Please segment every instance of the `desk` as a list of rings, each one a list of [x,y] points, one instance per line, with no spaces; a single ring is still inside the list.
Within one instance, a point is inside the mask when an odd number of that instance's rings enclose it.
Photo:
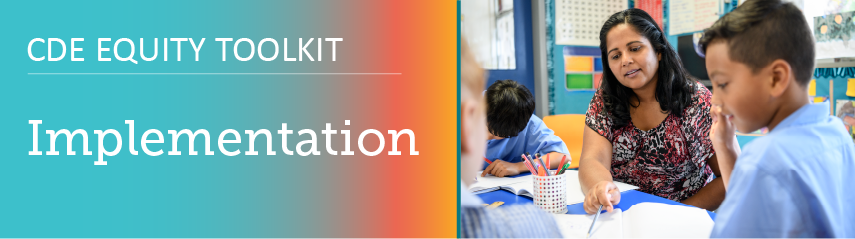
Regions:
[[[614,208],[619,208],[625,211],[629,209],[633,205],[644,202],[652,202],[673,205],[687,205],[664,198],[635,190],[630,190],[621,193],[621,202]],[[484,203],[489,204],[497,201],[501,201],[508,205],[521,204],[533,204],[533,200],[529,197],[519,196],[504,190],[498,190],[476,195],[482,199]],[[568,205],[568,214],[586,214],[581,202],[573,205]],[[715,213],[707,211],[713,221],[715,218]],[[517,176],[523,176],[528,175],[531,173],[526,173]]]

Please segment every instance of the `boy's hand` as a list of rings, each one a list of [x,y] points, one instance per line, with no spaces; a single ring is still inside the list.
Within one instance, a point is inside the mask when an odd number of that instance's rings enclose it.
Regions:
[[[495,159],[482,173],[482,177],[486,176],[487,174],[491,174],[497,177],[501,177],[518,175],[521,171],[520,167],[525,167],[522,162],[518,163],[510,163],[499,159]]]
[[[583,207],[588,214],[596,213],[600,205],[603,205],[607,212],[611,212],[614,210],[614,206],[620,202],[620,193],[618,188],[612,181],[603,181],[596,184],[586,193]]]
[[[720,112],[722,111],[720,106],[713,106],[710,110],[710,114],[712,118],[712,124],[709,136],[717,153],[724,150],[733,151],[733,140],[735,137],[735,127],[731,120],[733,116],[731,115],[724,115]]]
[[[710,111],[710,114],[713,122],[711,127],[709,136],[712,142],[715,153],[714,157],[721,173],[723,183],[726,191],[730,182],[730,176],[732,172],[739,154],[742,152],[737,142],[735,134],[735,126],[732,121],[733,116],[722,114],[721,106],[714,106]]]

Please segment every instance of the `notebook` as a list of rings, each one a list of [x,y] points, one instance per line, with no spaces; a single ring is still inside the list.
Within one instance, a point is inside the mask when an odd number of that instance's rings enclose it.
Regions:
[[[484,177],[480,176],[481,172],[480,171],[476,178],[476,182],[469,186],[469,191],[478,194],[498,190],[500,189],[509,191],[517,195],[532,197],[532,196],[524,186],[526,183],[529,185],[528,189],[533,188],[533,180],[531,175],[512,178],[513,177],[502,177],[502,178],[491,175]]]
[[[670,205],[658,203],[639,203],[624,211],[615,208],[612,213],[602,212],[589,238],[708,238],[713,228],[714,222],[705,210],[694,207],[679,205]],[[595,215],[554,214],[559,229],[565,238],[585,238]]]
[[[469,191],[475,193],[483,193],[502,189],[514,193],[515,195],[533,197],[533,177],[530,175],[513,178],[501,178],[490,175],[482,178],[479,173],[475,183],[469,186]],[[565,170],[567,182],[567,205],[571,205],[584,202],[584,195],[579,182],[577,170]],[[614,182],[620,192],[637,189],[639,187],[616,181]]]

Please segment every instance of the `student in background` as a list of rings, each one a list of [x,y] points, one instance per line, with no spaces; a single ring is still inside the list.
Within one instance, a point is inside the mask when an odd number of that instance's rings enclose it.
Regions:
[[[485,102],[480,90],[484,88],[484,73],[469,50],[465,40],[462,40],[461,53],[460,132],[461,147],[460,149],[462,182],[460,188],[460,219],[461,236],[465,238],[478,237],[498,238],[503,237],[524,237],[528,238],[541,237],[555,238],[562,237],[552,216],[530,204],[526,205],[504,205],[494,209],[486,209],[479,198],[468,191],[466,185],[473,183],[477,171],[483,161],[482,156],[485,149],[484,143],[487,133],[485,115]]]
[[[828,103],[810,104],[806,88],[814,71],[814,40],[804,16],[795,5],[777,0],[749,0],[720,19],[704,32],[700,44],[706,56],[706,66],[713,84],[713,127],[710,134],[718,158],[728,195],[718,211],[711,237],[855,237],[855,180],[851,177],[855,171],[855,146],[844,130],[839,119],[830,115]],[[769,133],[750,142],[741,153],[738,144],[732,140],[735,131],[751,132],[767,126]]]
[[[534,97],[526,87],[513,80],[500,80],[493,83],[484,93],[487,100],[487,127],[489,131],[485,158],[492,160],[491,164],[484,163],[484,170],[482,176],[489,174],[499,177],[510,176],[529,171],[523,163],[521,155],[529,152],[533,157],[537,152],[544,157],[548,154],[551,161],[550,168],[554,169],[558,167],[563,156],[567,155],[569,161],[569,151],[563,141],[558,137],[546,126],[540,118],[534,115],[535,105]]]
[[[579,178],[585,197],[584,208],[589,213],[595,213],[601,204],[609,212],[621,199],[613,179],[638,186],[640,191],[709,210],[715,210],[725,198],[725,192],[719,173],[716,158],[709,135],[712,120],[709,114],[711,94],[702,84],[691,79],[681,63],[679,57],[659,26],[647,13],[639,9],[628,9],[612,15],[604,24],[600,33],[600,47],[604,69],[602,84],[593,97],[586,114],[586,127],[583,134],[583,147],[580,161]]]

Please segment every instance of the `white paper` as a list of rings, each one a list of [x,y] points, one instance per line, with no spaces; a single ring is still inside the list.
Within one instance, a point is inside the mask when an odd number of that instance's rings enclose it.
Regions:
[[[555,0],[555,40],[557,45],[599,46],[600,42],[599,37],[600,31],[605,21],[613,14],[628,8],[628,1],[624,0]]]
[[[553,214],[559,229],[559,230],[565,238],[585,238],[591,225],[595,215],[563,214]],[[621,209],[615,209],[612,213],[605,212],[601,213],[591,233],[590,238],[622,238],[624,234],[622,229],[623,225],[622,213]]]
[[[533,178],[529,176],[527,181],[525,181],[519,182],[502,186],[501,185],[502,189],[510,191],[515,194],[521,196],[525,196],[533,198],[534,186]]]
[[[714,223],[705,210],[693,207],[680,205],[670,205],[658,203],[639,203],[624,212],[617,208],[611,213],[604,212],[600,216],[595,225],[590,238],[708,238],[712,230]],[[564,238],[585,238],[595,215],[583,215],[557,214],[553,216]]]
[[[816,59],[840,58],[851,57],[855,57],[855,41],[851,40],[847,41],[838,41],[831,42],[815,42],[816,52]]]
[[[714,222],[710,217],[706,210],[690,206],[676,205],[670,205],[658,203],[640,203],[633,206],[623,213],[624,224],[623,225],[624,238],[708,238],[713,228]]]
[[[528,184],[533,184],[532,176],[530,175],[519,177],[512,178],[510,177],[497,177],[489,174],[485,177],[481,177],[481,171],[476,178],[476,182],[472,184],[468,188],[470,192],[474,192],[486,189],[496,188],[502,186],[508,185],[521,182],[531,182]]]
[[[513,20],[514,16],[512,11],[500,16],[496,22],[496,35],[497,39],[495,43],[497,49],[494,57],[498,60],[498,69],[502,70],[511,69],[515,69],[516,64],[515,57],[516,53],[515,48],[514,22]]]
[[[668,0],[669,18],[667,27],[670,35],[678,35],[680,34],[701,31],[711,26],[719,17],[721,9],[720,0]]]

